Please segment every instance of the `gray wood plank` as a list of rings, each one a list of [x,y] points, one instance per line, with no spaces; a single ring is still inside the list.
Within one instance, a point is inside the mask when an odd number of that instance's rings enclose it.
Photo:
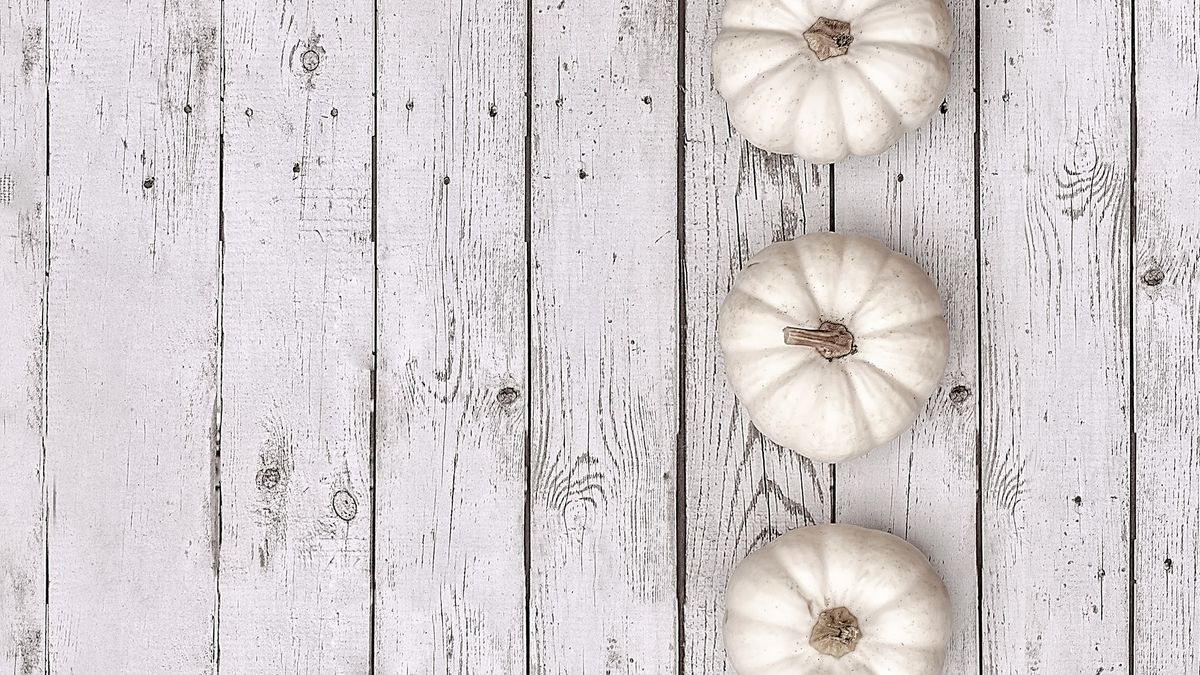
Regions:
[[[955,27],[955,50],[951,60],[951,86],[944,104],[927,125],[903,137],[897,146],[877,157],[853,159],[835,167],[835,230],[869,235],[910,256],[931,275],[944,301],[951,338],[950,358],[944,378],[911,430],[888,446],[837,466],[837,521],[886,530],[909,540],[929,557],[947,585],[952,598],[954,634],[945,668],[948,673],[973,673],[979,671],[978,594],[977,571],[978,406],[977,253],[975,233],[975,175],[976,85],[975,2],[956,0],[949,4]]]
[[[525,220],[526,46],[527,4],[516,0],[430,6],[379,4],[378,67],[378,343],[376,621],[376,670],[381,673],[523,673],[526,662],[524,527],[528,390]]]
[[[1200,673],[1200,653],[1194,648],[1200,629],[1200,363],[1197,356],[1200,321],[1200,221],[1195,200],[1200,188],[1200,161],[1194,153],[1200,138],[1200,61],[1195,40],[1200,31],[1200,6],[1185,0],[1153,0],[1135,4],[1136,45],[1137,162],[1135,203],[1133,357],[1136,448],[1136,522],[1133,665],[1138,673]]]
[[[763,438],[755,429],[727,385],[716,329],[718,308],[744,261],[769,243],[828,228],[830,211],[829,169],[752,148],[730,126],[724,101],[712,86],[711,47],[719,26],[721,3],[687,3],[686,16],[684,111],[684,215],[685,335],[683,364],[686,478],[685,531],[683,633],[683,673],[710,674],[731,672],[721,639],[725,587],[730,571],[747,553],[793,527],[830,521],[832,465],[816,464]]]
[[[371,205],[374,57],[374,9],[370,0],[294,2],[281,0],[266,5],[226,4],[224,16],[224,216],[221,412],[221,462],[220,667],[223,672],[367,673],[371,659],[371,374],[374,344],[374,252]]]
[[[0,490],[0,672],[23,675],[43,672],[45,665],[45,577],[46,572],[43,464],[43,428],[45,420],[45,290],[47,266],[46,177],[46,96],[45,1],[19,0],[0,6],[0,140],[0,475],[5,485]]]
[[[531,311],[530,664],[531,673],[666,673],[677,667],[675,500],[679,386],[677,196],[677,3],[625,0],[568,3],[551,0],[533,4],[532,88]]]
[[[216,653],[214,636],[217,499],[214,491],[218,368],[218,179],[220,104],[219,1],[189,0],[171,4],[136,0],[96,8],[56,2],[50,14],[50,230],[49,327],[46,474],[49,509],[49,667],[56,672],[131,673],[201,673],[214,671]]]
[[[1130,153],[1130,11],[1127,3],[1085,1],[1058,5],[987,4],[981,8],[981,217],[982,413],[983,669],[992,674],[1128,672],[1129,668],[1130,455],[1129,248]]]

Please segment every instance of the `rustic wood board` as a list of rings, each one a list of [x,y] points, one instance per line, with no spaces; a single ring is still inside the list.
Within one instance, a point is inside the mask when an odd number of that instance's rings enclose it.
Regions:
[[[1194,646],[1200,631],[1200,361],[1197,356],[1200,345],[1200,218],[1195,201],[1200,185],[1200,161],[1192,150],[1200,141],[1200,55],[1196,50],[1200,28],[1200,10],[1194,2],[1166,2],[1159,0],[1135,5],[1136,45],[1136,170],[1133,302],[1133,402],[1136,457],[1134,461],[1136,530],[1134,563],[1133,668],[1142,673],[1200,673],[1200,654]]]
[[[982,666],[990,674],[1129,672],[1131,514],[1130,507],[1130,267],[1131,39],[1129,9],[1124,3],[1084,2],[1041,6],[1036,13],[1019,4],[991,3],[980,8],[980,184],[981,314]]]
[[[956,632],[947,672],[1169,673],[1197,671],[1200,465],[1196,214],[1200,11],[1186,0],[1034,6],[952,0],[957,46],[948,101],[930,123],[880,156],[817,167],[752,149],[731,126],[711,82],[710,48],[718,28],[721,2],[507,0],[433,6],[363,0],[254,3],[129,1],[95,13],[82,2],[0,2],[0,546],[0,672],[729,673],[720,634],[725,579],[743,555],[790,527],[834,520],[888,529],[921,546],[949,584]],[[888,447],[838,466],[811,463],[761,438],[727,387],[715,333],[716,309],[744,260],[769,242],[824,229],[872,234],[926,266],[943,294],[953,338],[948,373],[914,428]]]
[[[912,428],[889,446],[836,467],[837,521],[881,529],[902,536],[926,553],[947,584],[952,599],[954,632],[946,667],[948,673],[979,672],[979,637],[976,539],[977,535],[979,342],[977,302],[976,181],[975,2],[958,0],[949,3],[955,26],[955,48],[951,61],[951,87],[944,102],[928,124],[902,138],[897,146],[875,158],[855,158],[834,168],[834,224],[836,232],[867,234],[908,255],[929,272],[943,299],[951,337],[950,359],[941,384]]]
[[[43,672],[45,666],[46,574],[42,429],[45,422],[45,288],[47,276],[46,155],[40,151],[47,143],[45,1],[35,0],[0,5],[0,130],[0,214],[0,473],[5,485],[0,490],[0,672],[22,675]]]
[[[191,0],[170,5],[137,0],[89,13],[79,6],[55,4],[48,27],[50,66],[48,357],[45,456],[48,532],[48,669],[55,672],[146,673],[202,673],[215,671],[217,648],[215,637],[218,504],[215,489],[219,350],[218,337],[219,248],[220,4],[217,0]]]
[[[380,673],[522,672],[526,662],[525,510],[528,385],[526,205],[526,9],[523,3],[509,1],[451,4],[434,13],[380,4],[378,43],[378,364],[375,666]]]
[[[669,672],[677,666],[675,500],[679,389],[676,101],[678,40],[676,4],[659,0],[602,0],[572,3],[539,0],[531,16],[531,178],[530,275],[531,349],[529,663],[535,673],[582,673],[601,668],[613,673]]]
[[[684,50],[682,193],[684,208],[682,239],[685,314],[682,323],[683,447],[685,480],[679,498],[686,503],[679,524],[684,537],[682,554],[681,674],[729,673],[720,634],[726,580],[734,565],[750,551],[791,528],[832,520],[832,465],[816,464],[771,442],[756,431],[726,383],[717,332],[717,309],[745,261],[765,245],[813,231],[830,229],[830,169],[767,153],[748,145],[730,126],[723,101],[712,85],[710,49],[719,25],[720,3],[686,3],[686,43]]]
[[[372,170],[374,11],[370,1],[301,3],[281,2],[225,7],[221,421],[220,669],[225,672],[365,673],[371,664],[371,379],[374,343],[374,255],[371,190]]]

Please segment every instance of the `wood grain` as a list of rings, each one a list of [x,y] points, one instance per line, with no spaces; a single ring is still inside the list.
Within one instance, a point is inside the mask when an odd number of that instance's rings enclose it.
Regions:
[[[47,267],[46,174],[45,151],[47,139],[46,95],[45,3],[41,0],[21,0],[0,6],[0,137],[0,390],[0,470],[4,485],[0,492],[0,672],[22,675],[43,672],[45,665],[45,598],[46,574],[43,463],[43,430],[45,419],[45,290]]]
[[[727,576],[747,553],[793,527],[830,521],[832,506],[832,465],[816,464],[765,439],[757,432],[727,385],[716,329],[718,307],[745,261],[767,244],[829,227],[830,204],[829,169],[761,151],[749,145],[730,127],[724,101],[712,86],[710,51],[719,26],[721,3],[687,3],[686,8],[686,42],[684,46],[684,170],[681,187],[684,192],[684,373],[685,533],[683,629],[683,673],[710,674],[730,672],[720,634]]]
[[[1133,666],[1138,673],[1200,673],[1200,654],[1194,647],[1200,628],[1200,358],[1200,299],[1200,222],[1195,197],[1200,188],[1200,163],[1193,150],[1200,141],[1200,57],[1197,52],[1197,36],[1200,32],[1200,9],[1192,2],[1154,0],[1135,4],[1137,118],[1133,318],[1134,414],[1136,441],[1136,522]]]
[[[371,205],[374,58],[373,7],[369,0],[226,4],[225,33],[223,328],[221,446],[220,668],[223,672],[367,673],[371,660],[371,382],[374,341],[374,252]]]
[[[376,616],[376,668],[379,673],[524,673],[526,652],[524,533],[527,382],[526,246],[525,241],[526,3],[505,0],[442,5],[426,10],[379,5],[378,270],[378,348]]]
[[[1129,300],[1130,98],[1130,29],[1127,3],[1085,1],[1069,5],[988,3],[981,7],[981,215],[982,413],[983,671],[992,674],[1129,672],[1130,416]]]
[[[928,124],[903,137],[897,146],[877,157],[853,159],[835,167],[835,230],[869,235],[910,256],[929,273],[943,298],[951,340],[950,359],[941,384],[911,430],[888,446],[837,466],[837,521],[886,530],[909,540],[930,558],[951,592],[954,632],[945,669],[949,673],[979,672],[978,594],[977,573],[978,406],[977,253],[975,233],[975,175],[976,85],[975,2],[956,0],[949,4],[955,28],[955,49],[951,61],[951,86],[945,101]]]
[[[46,457],[49,575],[49,668],[55,672],[128,673],[203,673],[215,670],[216,539],[217,501],[213,492],[218,364],[218,179],[220,100],[219,1],[189,0],[170,4],[133,0],[92,12],[81,3],[53,5],[48,32],[51,57],[49,191],[50,246],[48,383]]]
[[[531,321],[530,664],[531,673],[665,673],[677,669],[675,498],[679,387],[677,193],[677,5],[655,0],[601,0],[585,3],[541,0],[532,9]]]

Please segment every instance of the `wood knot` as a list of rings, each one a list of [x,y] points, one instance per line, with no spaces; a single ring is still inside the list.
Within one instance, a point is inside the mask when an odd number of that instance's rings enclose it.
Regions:
[[[1161,268],[1157,267],[1152,267],[1144,272],[1141,278],[1143,283],[1152,287],[1160,285],[1165,280],[1165,274]]]
[[[346,522],[353,520],[356,516],[358,507],[356,499],[349,491],[342,489],[334,493],[332,502],[332,506],[335,513],[339,518]]]
[[[970,397],[971,392],[969,388],[963,385],[956,385],[951,390],[949,394],[950,400],[955,403],[962,403]]]
[[[496,399],[501,405],[506,406],[511,405],[516,402],[519,397],[519,392],[514,387],[504,387],[496,394]]]
[[[301,54],[301,65],[306,72],[313,72],[319,67],[321,58],[320,54],[315,49],[309,49]]]
[[[259,487],[266,490],[273,489],[279,485],[281,478],[281,474],[279,469],[275,467],[268,467],[259,471],[256,480]]]

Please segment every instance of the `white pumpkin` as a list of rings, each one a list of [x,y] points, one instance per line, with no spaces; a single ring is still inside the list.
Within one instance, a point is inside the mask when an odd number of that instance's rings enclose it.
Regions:
[[[738,675],[938,675],[942,671],[951,635],[951,606],[946,588],[924,555],[903,539],[884,532],[843,524],[829,524],[794,529],[749,555],[733,572],[727,588],[723,635],[728,655]]]
[[[868,237],[819,232],[771,245],[755,255],[738,275],[721,308],[717,327],[729,383],[759,431],[771,440],[814,460],[834,462],[860,455],[897,437],[912,424],[942,376],[948,357],[948,332],[939,295],[930,278],[909,258]]]
[[[902,134],[924,124],[940,105],[947,91],[952,43],[951,20],[944,0],[726,0],[721,29],[713,50],[713,70],[716,88],[727,101],[731,124],[751,143],[770,152],[793,154],[817,163],[835,162],[851,155],[874,155],[893,145]]]

